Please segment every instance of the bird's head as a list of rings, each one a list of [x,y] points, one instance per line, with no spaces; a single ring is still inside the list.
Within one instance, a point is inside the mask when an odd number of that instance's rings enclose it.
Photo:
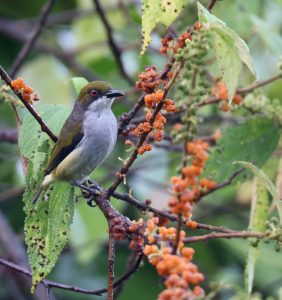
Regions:
[[[124,93],[112,88],[112,87],[109,83],[102,81],[95,81],[89,83],[82,88],[79,94],[77,102],[78,102],[87,110],[99,110],[105,108],[110,108],[114,98],[119,97],[124,95]]]

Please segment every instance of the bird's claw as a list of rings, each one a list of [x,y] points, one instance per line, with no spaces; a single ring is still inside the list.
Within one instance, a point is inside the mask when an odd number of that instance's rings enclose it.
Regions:
[[[87,204],[91,207],[92,207],[92,208],[97,206],[97,204],[95,204],[95,200],[91,197],[91,198],[87,200]]]

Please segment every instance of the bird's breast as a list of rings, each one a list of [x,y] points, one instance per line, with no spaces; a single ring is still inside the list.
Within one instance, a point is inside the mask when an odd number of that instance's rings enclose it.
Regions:
[[[83,124],[84,136],[77,148],[80,150],[81,159],[82,161],[81,168],[84,173],[87,173],[86,176],[93,171],[96,167],[102,163],[105,158],[109,155],[113,148],[116,142],[117,134],[117,121],[113,113],[109,110],[110,111],[104,111],[100,113],[91,112],[87,112]]]

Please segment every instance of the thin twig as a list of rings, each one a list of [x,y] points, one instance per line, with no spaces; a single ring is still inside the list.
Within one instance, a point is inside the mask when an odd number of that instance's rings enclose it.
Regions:
[[[55,0],[49,0],[47,3],[43,8],[40,16],[37,23],[35,24],[32,32],[31,33],[29,38],[20,51],[15,60],[12,66],[10,74],[13,78],[27,57],[29,53],[33,47],[43,28],[45,24],[49,14],[55,2]]]
[[[230,185],[237,176],[243,172],[246,169],[242,168],[237,171],[236,171],[228,178],[221,183],[217,185],[214,189],[206,191],[201,194],[201,198],[215,192],[216,191],[225,187],[226,186]]]
[[[147,205],[144,203],[137,200],[133,197],[128,194],[122,194],[118,192],[114,192],[112,196],[117,199],[122,200],[135,206],[139,209],[145,212],[151,212],[159,216],[169,219],[170,221],[174,221],[174,222],[178,220],[177,216],[161,210],[152,207]],[[228,229],[222,226],[217,226],[199,223],[197,223],[197,225],[196,229],[202,229],[210,231],[227,232],[236,232],[236,231]],[[186,218],[184,221],[183,219],[183,224],[184,224],[188,221]]]
[[[55,288],[56,288],[84,294],[94,295],[98,295],[99,296],[108,291],[108,288],[104,288],[97,290],[93,290],[83,289],[73,285],[67,285],[44,279],[41,282],[44,286],[50,288],[48,289]],[[27,269],[4,259],[0,257],[0,265],[4,266],[21,273],[29,277],[32,277],[32,272]],[[130,277],[132,274],[136,272],[142,260],[142,255],[139,256],[137,260],[133,267],[126,273],[122,276],[115,282],[114,281],[113,287],[117,287]]]
[[[104,10],[99,1],[100,0],[93,0],[93,2],[98,13],[105,28],[109,45],[111,49],[123,77],[127,80],[130,85],[134,85],[134,82],[127,73],[124,67],[122,60],[121,54],[122,54],[119,48],[114,39],[113,34],[113,29],[107,18],[106,14]]]
[[[129,112],[124,114],[120,117],[119,130],[119,134],[121,134],[126,127],[135,116],[139,110],[143,107],[144,103],[144,96],[142,95],[135,104]]]
[[[46,43],[45,44],[42,40],[38,40],[34,46],[35,49],[41,52],[54,55],[56,57],[65,65],[74,72],[81,75],[90,81],[98,80],[99,78],[92,70],[83,65],[79,63],[73,55],[71,51],[68,52],[63,50],[51,47]],[[14,24],[14,22],[9,22],[9,24],[3,23],[3,25],[0,21],[0,32],[7,36],[16,40],[23,43],[26,43],[27,39],[24,31],[19,32],[17,29],[17,24]]]
[[[109,224],[109,236],[108,255],[108,295],[107,299],[109,300],[113,300],[113,291],[114,273],[115,254],[115,243],[113,227],[110,219]]]
[[[282,73],[280,73],[263,81],[260,81],[249,87],[244,88],[240,89],[237,90],[237,93],[242,95],[242,94],[244,95],[253,91],[256,89],[269,84],[270,83],[279,79],[282,79]]]
[[[218,233],[212,233],[200,236],[186,237],[184,240],[185,243],[194,243],[202,241],[205,241],[213,239],[224,238],[248,238],[255,237],[261,239],[265,237],[266,235],[266,233],[261,232],[241,231],[240,232],[236,232]]]
[[[253,85],[241,89],[237,89],[236,94],[243,95],[245,95],[252,92],[256,89],[262,87],[271,83],[277,80],[282,78],[282,73],[280,73],[266,80],[258,82]],[[201,107],[206,105],[218,103],[222,101],[222,98],[216,97],[210,97],[201,101],[195,106],[200,107]]]
[[[6,84],[10,86],[13,91],[21,101],[28,110],[33,116],[40,125],[41,126],[41,130],[49,135],[49,136],[55,143],[57,140],[57,138],[49,128],[43,120],[34,109],[22,96],[20,92],[15,91],[11,84],[12,80],[1,65],[0,66],[0,75],[2,79],[6,82]]]
[[[208,4],[207,8],[210,12],[212,10],[217,1],[218,0],[210,0],[209,4]]]
[[[117,287],[114,292],[114,299],[116,299],[122,290],[123,287],[126,280],[130,278],[130,276],[136,272],[139,266],[142,261],[143,257],[143,253],[138,253],[137,260],[136,257],[137,252],[132,252],[132,254],[129,258],[127,265],[127,270],[125,274],[118,280],[115,282],[114,287]]]

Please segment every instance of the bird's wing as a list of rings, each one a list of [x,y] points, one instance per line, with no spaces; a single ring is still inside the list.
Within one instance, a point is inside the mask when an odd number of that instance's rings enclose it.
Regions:
[[[45,170],[45,175],[48,175],[73,151],[82,139],[84,135],[82,125],[78,125],[78,123],[73,121],[69,117],[63,127],[60,134],[58,139],[51,153],[47,166]]]

